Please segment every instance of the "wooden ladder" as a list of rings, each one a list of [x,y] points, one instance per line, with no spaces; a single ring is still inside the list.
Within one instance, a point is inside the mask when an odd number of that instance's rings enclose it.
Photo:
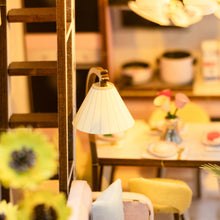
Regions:
[[[75,35],[74,0],[56,0],[56,7],[46,8],[26,8],[12,9],[7,12],[6,9],[6,0],[0,0],[0,4],[2,25],[0,27],[0,101],[0,126],[1,132],[7,131],[8,128],[15,128],[19,126],[31,126],[34,128],[47,128],[58,127],[59,148],[59,168],[58,172],[59,184],[59,189],[68,196],[71,182],[74,175],[74,158],[75,138],[75,130],[73,129],[72,122],[76,110],[75,99],[76,90],[75,83],[75,68],[74,39]],[[29,62],[25,61],[8,63],[7,58],[7,22],[11,23],[20,22],[24,23],[33,22],[56,22],[57,42],[57,61],[35,61]],[[58,113],[39,113],[17,114],[8,115],[8,82],[9,76],[50,76],[53,75],[57,75],[57,89]],[[2,197],[9,201],[9,195],[7,190],[3,188]]]

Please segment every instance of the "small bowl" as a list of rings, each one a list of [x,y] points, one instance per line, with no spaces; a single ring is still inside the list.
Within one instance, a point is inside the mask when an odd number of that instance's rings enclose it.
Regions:
[[[130,63],[125,63],[122,67],[122,68],[121,72],[122,76],[127,76],[131,78],[131,83],[134,85],[138,85],[143,84],[147,82],[152,78],[152,74],[153,72],[151,66],[150,68],[150,64],[143,62],[128,62]]]

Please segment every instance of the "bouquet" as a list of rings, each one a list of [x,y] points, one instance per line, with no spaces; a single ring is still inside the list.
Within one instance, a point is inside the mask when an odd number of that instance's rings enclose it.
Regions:
[[[172,99],[172,94],[171,90],[167,89],[158,93],[156,98],[155,98],[153,102],[155,106],[160,108],[165,112],[167,113],[166,118],[167,119],[174,119],[178,116],[176,116],[178,109],[180,109],[184,107],[190,100],[185,94],[181,93],[176,93],[174,97],[175,110],[174,108],[173,112],[171,107]]]

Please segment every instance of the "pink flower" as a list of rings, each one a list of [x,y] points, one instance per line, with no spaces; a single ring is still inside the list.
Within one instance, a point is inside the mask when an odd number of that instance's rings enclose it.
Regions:
[[[169,97],[171,101],[172,93],[170,89],[165,89],[167,90],[163,90],[157,93],[159,94],[157,94],[158,96],[163,95]]]
[[[175,102],[176,108],[180,109],[184,107],[188,102],[190,102],[189,98],[184,94],[182,93],[177,93],[175,96]]]
[[[157,96],[154,100],[154,105],[162,110],[167,113],[166,118],[172,119],[178,117],[176,116],[178,109],[184,108],[183,107],[189,102],[191,101],[189,99],[185,94],[181,93],[177,93],[175,96],[175,101],[174,99],[175,104],[175,108],[171,113],[171,109],[172,95],[171,90],[167,89],[160,92],[158,92]]]

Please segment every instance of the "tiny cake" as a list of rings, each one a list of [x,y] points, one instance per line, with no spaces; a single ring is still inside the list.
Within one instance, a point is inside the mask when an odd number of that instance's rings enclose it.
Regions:
[[[212,145],[220,145],[220,132],[218,131],[213,131],[215,130],[207,132],[205,136],[205,140],[203,141],[205,144]]]

